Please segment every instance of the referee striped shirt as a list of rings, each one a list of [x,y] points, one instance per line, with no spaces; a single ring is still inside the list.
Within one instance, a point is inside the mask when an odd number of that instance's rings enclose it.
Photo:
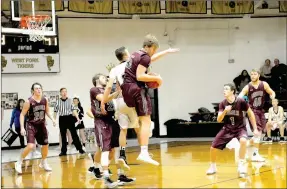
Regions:
[[[66,116],[71,115],[74,108],[74,107],[72,103],[72,99],[68,98],[66,99],[62,99],[60,98],[56,103],[54,110],[55,113],[56,111],[59,115],[60,116]]]

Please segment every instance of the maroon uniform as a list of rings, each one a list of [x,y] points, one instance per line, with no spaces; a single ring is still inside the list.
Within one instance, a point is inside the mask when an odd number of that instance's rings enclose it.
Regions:
[[[28,110],[27,123],[27,143],[35,143],[35,139],[36,139],[38,144],[43,145],[47,145],[48,143],[48,133],[46,127],[46,122],[45,118],[47,101],[43,96],[39,103],[31,97],[28,100],[30,104],[30,109]]]
[[[239,98],[237,98],[233,104],[230,104],[226,99],[221,102],[219,106],[219,112],[223,112],[226,106],[231,105],[232,105],[232,107],[231,111],[226,114],[224,118],[224,126],[216,136],[212,144],[212,147],[215,148],[223,150],[225,147],[227,143],[228,143],[234,138],[241,139],[239,138],[246,137],[247,139],[247,131],[245,122],[244,118],[246,113],[249,108],[249,105],[243,99]]]
[[[258,132],[264,130],[266,123],[266,119],[264,113],[264,109],[263,109],[265,101],[265,97],[266,93],[264,88],[264,84],[263,81],[260,81],[260,82],[257,88],[255,88],[250,82],[248,85],[248,96],[249,104],[255,115]]]
[[[151,100],[144,82],[141,82],[137,81],[136,74],[137,69],[139,65],[141,65],[147,68],[149,68],[149,67],[151,60],[150,56],[145,52],[140,50],[136,52],[131,55],[131,59],[127,63],[124,76],[124,83],[121,85],[122,93],[124,100],[128,107],[135,107],[136,110],[139,117],[140,116],[151,115],[152,111],[152,109]]]
[[[102,115],[100,106],[101,102],[96,99],[96,96],[104,93],[104,88],[94,87],[90,89],[91,110],[94,116],[95,132],[97,144],[102,150],[103,151],[109,151],[113,148],[119,146],[119,133],[117,128],[116,122],[114,119],[114,106],[112,102],[112,101],[106,103],[106,107],[107,115]]]

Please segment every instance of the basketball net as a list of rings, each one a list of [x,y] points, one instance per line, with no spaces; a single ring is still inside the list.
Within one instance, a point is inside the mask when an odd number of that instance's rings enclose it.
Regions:
[[[47,31],[47,24],[50,22],[51,18],[49,15],[38,15],[34,16],[25,16],[21,18],[21,27],[26,29],[31,32],[29,32],[29,40],[34,42],[39,41],[41,41],[45,39],[45,31]]]

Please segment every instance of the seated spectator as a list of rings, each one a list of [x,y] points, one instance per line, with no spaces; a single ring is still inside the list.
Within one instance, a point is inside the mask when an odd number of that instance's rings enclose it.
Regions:
[[[279,59],[274,59],[274,66],[271,70],[271,87],[272,87],[274,91],[280,91],[280,87],[287,89],[286,82],[286,77],[287,69],[287,65],[284,64],[279,62]]]
[[[266,59],[264,64],[260,69],[260,80],[265,81],[268,83],[270,83],[271,75],[271,71],[272,67],[270,59]]]
[[[248,70],[243,70],[240,75],[233,80],[234,83],[238,92],[240,92],[244,87],[246,85],[251,81],[250,76],[247,71]]]
[[[280,134],[280,141],[278,142],[282,143],[286,142],[284,139],[284,131],[285,127],[284,120],[284,111],[282,107],[280,106],[278,106],[278,101],[277,99],[273,99],[272,102],[272,106],[269,110],[268,121],[266,125],[267,133],[267,135],[268,137],[266,142],[271,143],[272,143],[271,134],[271,130],[275,130],[275,129],[279,128]]]

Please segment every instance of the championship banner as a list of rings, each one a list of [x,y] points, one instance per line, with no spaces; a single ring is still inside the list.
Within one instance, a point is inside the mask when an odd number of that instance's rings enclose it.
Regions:
[[[254,1],[238,0],[234,1],[211,1],[211,13],[213,14],[222,15],[226,15],[243,14],[253,14],[254,12]]]
[[[23,73],[55,73],[60,72],[60,58],[59,54],[2,54],[1,57],[1,68],[2,74]]]
[[[10,0],[1,0],[1,11],[10,11]]]
[[[160,1],[154,0],[124,0],[122,1],[118,1],[118,13],[121,14],[160,14],[161,12],[161,10]]]
[[[111,0],[70,0],[68,5],[68,9],[69,11],[85,13],[104,14],[113,14],[113,1]]]
[[[166,13],[178,13],[195,14],[207,14],[207,2],[203,0],[199,0],[195,1],[193,0],[189,0],[187,1],[166,1]]]
[[[35,7],[35,11],[52,11],[51,0],[34,0],[35,4],[34,2]],[[20,6],[22,11],[31,11],[32,9],[32,5],[31,1],[24,0],[20,0]],[[64,9],[64,2],[61,0],[55,0],[55,11],[63,11]]]
[[[282,13],[287,13],[287,1],[279,1],[279,12]]]

